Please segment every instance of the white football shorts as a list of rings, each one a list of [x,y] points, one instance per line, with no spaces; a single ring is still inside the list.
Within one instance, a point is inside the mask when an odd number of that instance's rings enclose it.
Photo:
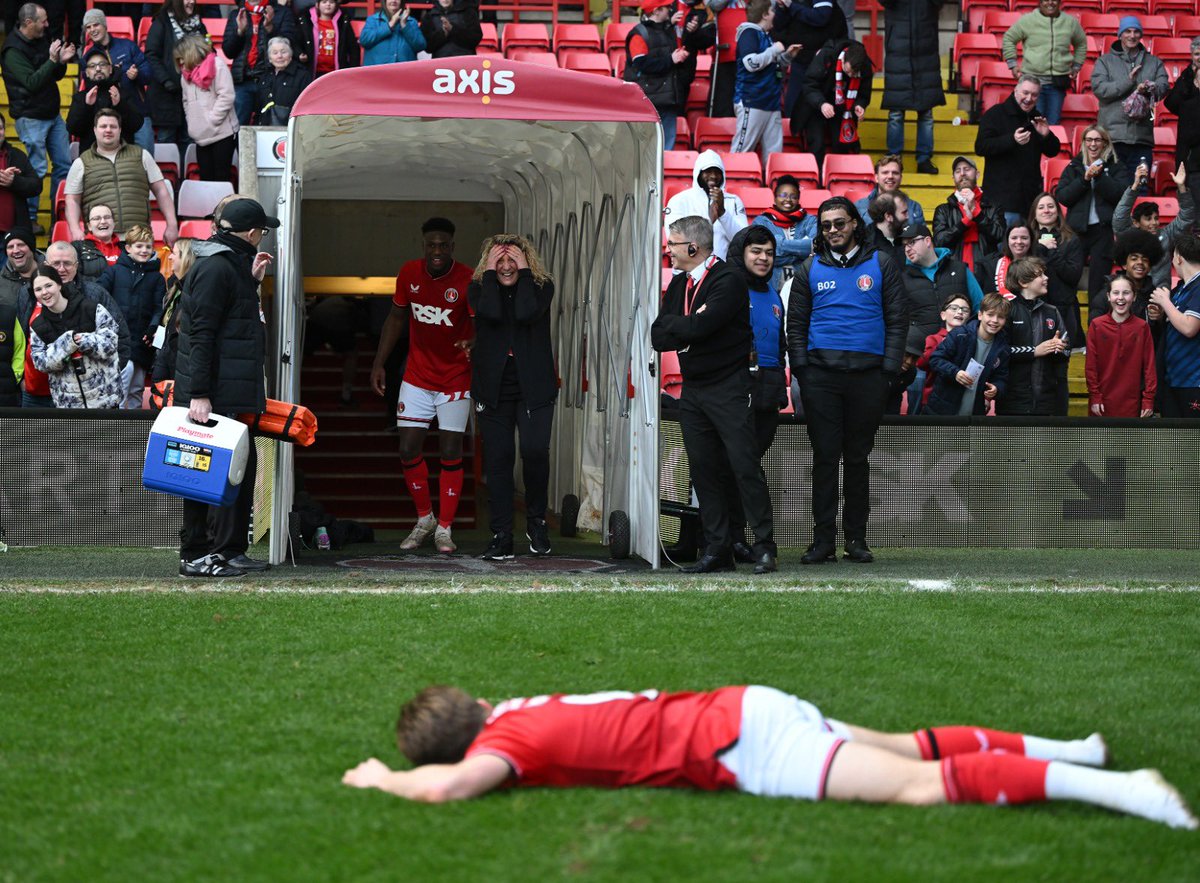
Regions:
[[[436,414],[440,429],[455,432],[465,432],[471,409],[470,392],[445,393],[428,390],[402,382],[397,407],[397,425],[401,428],[428,428]]]

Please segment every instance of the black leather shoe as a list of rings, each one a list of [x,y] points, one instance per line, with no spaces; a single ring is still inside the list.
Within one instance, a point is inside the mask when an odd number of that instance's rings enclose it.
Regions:
[[[758,558],[750,546],[743,542],[734,542],[731,546],[733,558],[738,563],[752,564],[756,562]]]
[[[931,160],[926,160],[919,163],[917,167],[917,173],[934,175],[939,174],[939,169],[933,164]]]
[[[805,565],[832,563],[837,563],[836,547],[832,544],[820,542],[813,542],[808,548],[801,558],[801,563]]]
[[[266,562],[252,559],[244,554],[242,554],[226,560],[228,565],[248,573],[257,572],[262,572],[270,569],[270,564]]]
[[[864,540],[853,540],[848,542],[844,549],[844,558],[849,559],[856,563],[871,563],[874,559],[871,551]]]
[[[777,571],[777,560],[775,555],[767,550],[755,558],[754,565],[754,574],[760,574],[771,573]]]
[[[731,556],[725,555],[712,555],[705,553],[696,563],[680,569],[685,573],[708,573],[728,571],[733,571],[737,568]]]

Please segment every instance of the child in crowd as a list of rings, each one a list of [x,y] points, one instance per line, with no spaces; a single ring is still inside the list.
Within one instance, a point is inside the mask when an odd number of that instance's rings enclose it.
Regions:
[[[342,12],[339,0],[319,0],[307,14],[300,14],[300,48],[299,61],[310,66],[315,78],[336,70],[360,65],[360,47],[352,26],[350,15]]]
[[[1005,326],[1010,310],[1010,302],[997,292],[986,294],[981,303],[978,318],[951,330],[930,357],[930,366],[935,375],[933,387],[927,406],[930,414],[963,416],[982,415],[986,412],[987,403],[1003,393],[1008,379],[1010,352]]]
[[[1151,333],[1148,323],[1132,313],[1137,297],[1132,280],[1124,272],[1118,272],[1109,280],[1106,294],[1110,311],[1095,317],[1089,325],[1088,342],[1085,372],[1089,398],[1089,411],[1092,416],[1117,417],[1152,417],[1157,386],[1155,351]]]
[[[775,12],[772,0],[750,0],[746,5],[746,21],[738,26],[736,33],[736,79],[734,99],[736,126],[730,150],[734,152],[748,152],[758,146],[765,162],[769,153],[783,151],[781,110],[782,94],[782,69],[802,50],[800,43],[787,47],[769,36],[774,22]]]
[[[924,372],[926,380],[922,395],[922,411],[924,411],[932,392],[935,378],[931,370],[930,361],[932,354],[952,330],[963,325],[969,320],[971,308],[968,298],[960,294],[952,294],[944,301],[940,315],[944,326],[936,332],[927,336],[923,354],[917,362],[918,369]]]
[[[1010,301],[1007,331],[1011,349],[1010,374],[1007,390],[997,401],[997,415],[1066,416],[1068,408],[1067,370],[1071,344],[1062,315],[1045,298],[1049,285],[1046,265],[1040,258],[1025,258],[1014,263],[1008,270],[1006,286],[1018,296]]]
[[[174,58],[180,69],[182,95],[188,135],[197,145],[196,155],[201,181],[229,181],[239,127],[235,107],[235,88],[228,65],[212,48],[206,37],[188,35],[175,46]]]
[[[160,261],[155,251],[153,231],[142,225],[132,225],[125,233],[125,249],[114,265],[106,269],[100,280],[102,286],[110,292],[126,319],[134,339],[131,355],[134,367],[121,407],[128,409],[142,408],[143,390],[155,357],[154,342],[165,294],[165,282],[160,271]]]

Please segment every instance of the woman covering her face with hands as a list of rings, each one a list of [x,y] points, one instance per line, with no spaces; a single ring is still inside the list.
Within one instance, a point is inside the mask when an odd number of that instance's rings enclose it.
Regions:
[[[37,304],[30,323],[30,350],[34,366],[48,375],[55,408],[90,409],[117,408],[124,397],[118,362],[118,328],[116,319],[100,304],[79,292],[68,300],[58,271],[46,264],[40,264],[32,280],[32,289]]]
[[[525,490],[527,536],[531,553],[544,556],[551,551],[545,517],[548,501],[550,437],[558,385],[551,340],[550,308],[555,286],[532,244],[523,235],[499,234],[487,239],[467,293],[476,324],[476,337],[472,353],[472,396],[484,445],[485,470],[489,496],[490,526],[494,536],[483,557],[491,561],[513,558],[513,516],[515,448],[514,429],[519,431]]]

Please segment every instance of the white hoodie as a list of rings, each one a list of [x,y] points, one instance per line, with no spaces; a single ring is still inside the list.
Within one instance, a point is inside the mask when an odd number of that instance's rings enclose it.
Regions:
[[[719,154],[711,149],[700,153],[693,170],[693,186],[678,193],[669,200],[664,212],[664,227],[677,220],[694,215],[709,218],[709,194],[697,183],[701,171],[714,167],[719,168],[724,176],[725,168]],[[729,242],[736,233],[748,225],[745,207],[739,196],[730,192],[727,183],[723,184],[725,211],[713,224],[713,255],[725,260]]]

